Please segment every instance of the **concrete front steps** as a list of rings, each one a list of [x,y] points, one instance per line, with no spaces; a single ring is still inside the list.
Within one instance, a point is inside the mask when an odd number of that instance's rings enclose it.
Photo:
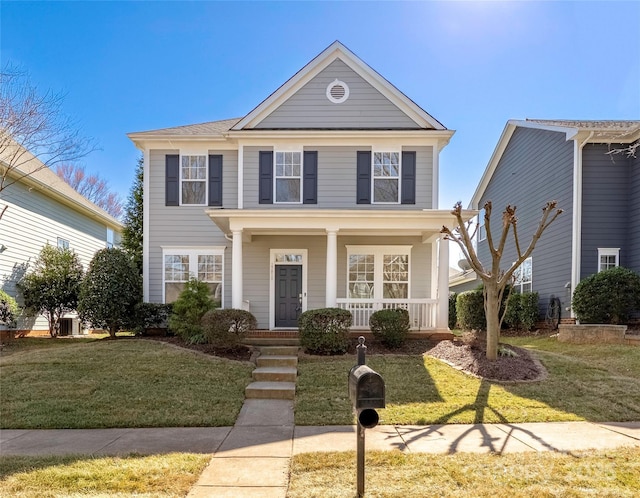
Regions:
[[[295,383],[297,375],[298,353],[298,346],[263,346],[259,348],[260,354],[256,360],[257,368],[251,373],[254,381],[245,388],[245,398],[250,399],[278,399],[293,400],[295,396]]]

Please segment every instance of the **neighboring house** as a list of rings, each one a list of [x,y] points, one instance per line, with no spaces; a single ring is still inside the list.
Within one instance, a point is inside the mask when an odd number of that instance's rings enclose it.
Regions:
[[[518,273],[515,285],[517,290],[539,292],[540,313],[544,315],[551,297],[559,298],[562,304],[562,318],[570,318],[570,303],[572,290],[583,278],[607,268],[620,265],[640,272],[640,157],[628,157],[623,154],[609,154],[612,150],[625,148],[640,139],[640,121],[597,121],[529,120],[508,122],[470,204],[475,209],[482,209],[487,200],[492,200],[492,232],[494,236],[500,229],[501,214],[507,204],[517,206],[519,240],[522,248],[527,247],[540,219],[545,201],[555,200],[564,211],[542,236],[530,258],[525,261]],[[478,240],[478,250],[481,261],[489,261],[485,232],[482,226]],[[510,244],[502,259],[504,268],[516,259],[514,244]]]
[[[45,244],[72,249],[78,255],[85,271],[97,250],[119,244],[122,224],[105,211],[83,197],[31,154],[25,151],[22,155],[20,167],[11,168],[9,181],[27,175],[0,191],[0,212],[5,209],[0,221],[0,288],[21,301],[16,284],[30,269]],[[35,319],[20,317],[16,329],[21,333],[48,333],[47,319],[42,316]],[[75,312],[62,320],[61,333],[65,335],[83,333]],[[6,167],[5,158],[0,157],[0,167]]]
[[[480,279],[478,279],[475,271],[470,266],[466,258],[463,258],[458,261],[458,268],[454,268],[450,267],[449,272],[449,288],[450,292],[459,293],[470,290],[476,289],[482,283]]]
[[[144,301],[174,302],[190,275],[209,283],[212,296],[225,308],[247,308],[257,317],[259,329],[296,329],[298,315],[305,310],[337,306],[352,311],[354,328],[367,328],[371,312],[382,307],[408,307],[413,328],[424,331],[447,330],[448,300],[448,243],[440,241],[440,229],[455,222],[449,211],[437,211],[439,154],[454,133],[446,128],[338,42],[333,43],[243,118],[133,133],[127,135],[144,154]]]

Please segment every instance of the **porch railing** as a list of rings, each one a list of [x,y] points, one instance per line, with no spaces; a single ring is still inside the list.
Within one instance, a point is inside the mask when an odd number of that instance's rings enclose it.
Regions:
[[[353,329],[369,329],[369,319],[374,312],[383,309],[388,309],[403,308],[408,311],[412,330],[421,330],[435,328],[436,320],[436,316],[437,300],[433,299],[359,299],[337,298],[337,307],[350,311],[353,319],[352,324]]]

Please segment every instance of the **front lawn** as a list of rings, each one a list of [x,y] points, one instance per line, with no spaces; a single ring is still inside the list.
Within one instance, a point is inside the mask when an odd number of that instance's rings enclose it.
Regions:
[[[555,339],[535,338],[507,338],[508,342],[527,348],[540,359],[550,373],[547,380],[531,383],[501,384],[484,381],[467,375],[435,359],[418,355],[370,355],[366,363],[382,375],[386,384],[387,408],[379,411],[382,424],[506,423],[579,420],[600,421],[640,421],[640,348],[610,345],[580,346],[558,343]],[[353,424],[354,420],[348,395],[347,378],[349,370],[356,362],[355,354],[342,357],[304,357],[300,360],[296,400],[296,424],[305,425]]]
[[[244,390],[250,379],[252,364],[211,357],[176,348],[154,341],[125,338],[114,340],[36,339],[25,338],[16,340],[20,345],[17,351],[0,357],[0,424],[2,428],[93,428],[126,427],[227,426],[233,425],[244,400]]]

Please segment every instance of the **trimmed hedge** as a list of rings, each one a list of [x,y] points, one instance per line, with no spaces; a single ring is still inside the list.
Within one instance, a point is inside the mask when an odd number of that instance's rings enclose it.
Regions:
[[[240,309],[232,309],[217,309],[211,310],[205,313],[201,321],[205,342],[214,346],[230,348],[235,347],[245,339],[249,331],[257,328],[257,321],[254,315],[247,311]]]
[[[458,323],[457,322],[457,316],[456,303],[458,294],[452,291],[449,295],[449,302],[448,321],[448,325],[449,329],[453,330],[453,329],[457,328]]]
[[[615,267],[592,275],[584,279],[577,285],[573,295],[572,306],[577,318],[581,323],[590,324],[623,324],[627,323],[632,313],[640,309],[640,276],[632,270],[621,267]]]
[[[12,328],[15,326],[15,321],[17,317],[19,310],[16,300],[4,291],[0,289],[0,324],[6,325],[7,327]]]
[[[169,303],[165,304],[161,303],[157,303],[139,302],[136,306],[136,315],[132,325],[137,335],[145,335],[148,329],[167,329],[169,317],[172,313],[173,304]]]
[[[459,327],[464,330],[476,330],[481,331],[486,330],[486,320],[484,308],[484,299],[483,290],[476,289],[459,293],[456,300],[456,311]]]
[[[539,298],[537,292],[529,293],[520,293],[512,292],[508,299],[504,321],[506,325],[516,330],[528,331],[532,329],[538,318],[538,302]]]
[[[329,355],[336,354],[343,354],[347,351],[349,344],[349,329],[352,323],[352,316],[349,311],[338,308],[320,308],[322,309],[309,310],[301,314],[298,320],[298,325],[301,345],[306,352],[313,354]]]
[[[382,342],[386,345],[392,348],[400,347],[406,341],[407,335],[410,329],[410,322],[408,310],[401,308],[394,309],[384,309],[376,311],[370,316],[369,326],[374,337]]]

